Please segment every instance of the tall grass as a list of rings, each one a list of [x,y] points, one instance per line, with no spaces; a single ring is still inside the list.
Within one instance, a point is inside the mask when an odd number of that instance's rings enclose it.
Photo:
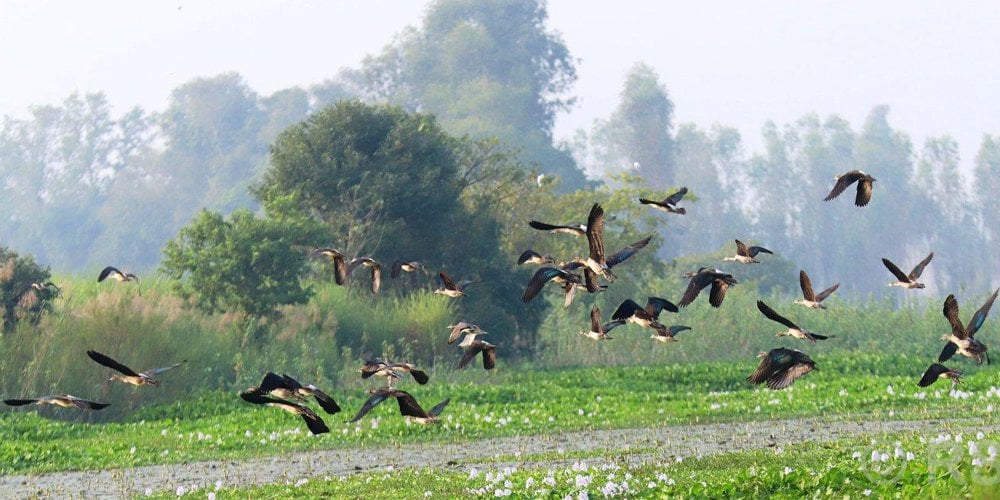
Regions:
[[[613,340],[596,342],[576,334],[589,328],[590,304],[599,303],[606,321],[620,301],[629,296],[642,303],[649,294],[677,300],[684,285],[678,279],[649,276],[595,295],[582,294],[569,309],[562,309],[560,292],[553,287],[536,300],[551,300],[550,311],[540,331],[532,362],[502,358],[497,375],[484,377],[479,368],[457,373],[451,368],[461,353],[446,343],[447,325],[458,320],[459,302],[426,292],[403,296],[386,293],[377,295],[327,283],[313,284],[315,294],[307,304],[285,307],[279,319],[257,323],[230,314],[205,315],[171,294],[165,281],[143,281],[141,291],[131,284],[97,283],[91,278],[61,278],[62,293],[53,313],[35,325],[24,325],[0,339],[0,398],[69,393],[114,404],[103,412],[43,412],[65,418],[115,419],[150,403],[180,401],[203,389],[235,391],[257,384],[265,371],[285,372],[309,383],[348,390],[362,387],[357,370],[364,358],[381,357],[419,362],[437,378],[461,384],[501,380],[506,370],[573,366],[682,364],[709,361],[752,361],[757,352],[783,346],[799,348],[820,361],[828,353],[885,352],[922,364],[935,358],[943,345],[939,338],[948,328],[936,302],[896,309],[890,300],[843,300],[835,294],[828,302],[829,310],[817,311],[793,305],[789,296],[762,297],[776,310],[809,329],[836,337],[814,344],[773,335],[784,328],[764,318],[756,309],[757,291],[751,283],[742,283],[730,290],[721,309],[710,308],[704,296],[678,314],[664,313],[664,323],[690,325],[676,343],[660,344],[648,339],[650,332],[630,324],[612,331]],[[183,367],[161,374],[162,386],[137,388],[108,382],[109,371],[85,357],[88,348],[103,352],[139,371],[188,360]],[[979,335],[988,345],[996,336],[998,320],[990,319]],[[515,337],[518,332],[497,332],[488,339],[498,344],[501,357],[506,356],[503,340]],[[965,320],[984,297],[960,297]],[[888,368],[858,364],[853,369],[878,375]]]

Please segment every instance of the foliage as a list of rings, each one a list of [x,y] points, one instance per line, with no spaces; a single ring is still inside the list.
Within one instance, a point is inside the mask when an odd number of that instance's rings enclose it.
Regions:
[[[284,216],[275,218],[259,218],[247,210],[236,210],[226,221],[220,213],[204,211],[190,224],[181,230],[176,238],[168,242],[164,250],[163,272],[178,278],[173,287],[184,298],[194,297],[198,307],[208,312],[239,311],[253,317],[273,316],[280,305],[302,303],[308,301],[309,293],[298,280],[303,268],[302,249],[314,245],[321,240],[322,229],[307,217]]]
[[[2,332],[9,332],[15,328],[20,321],[27,319],[30,324],[35,324],[43,313],[52,311],[52,302],[59,292],[51,287],[36,289],[32,285],[36,284],[45,285],[50,279],[49,270],[38,265],[31,256],[20,256],[15,252],[5,247],[0,247],[0,302],[3,308]]]
[[[431,3],[420,28],[405,31],[378,56],[367,58],[360,69],[344,76],[361,89],[359,93],[375,101],[399,104],[411,110],[422,110],[435,114],[444,128],[454,134],[478,138],[495,137],[519,151],[519,159],[527,163],[536,163],[546,173],[561,178],[562,190],[571,190],[585,185],[585,179],[567,153],[552,146],[552,129],[556,114],[572,105],[572,99],[565,95],[576,79],[576,62],[558,34],[546,29],[547,11],[544,3],[537,0],[508,0],[486,3],[467,0],[439,0]]]

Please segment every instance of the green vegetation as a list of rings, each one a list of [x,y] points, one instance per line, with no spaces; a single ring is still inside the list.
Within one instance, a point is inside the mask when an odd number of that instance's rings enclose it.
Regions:
[[[277,410],[243,404],[231,391],[199,391],[170,403],[150,404],[159,391],[174,391],[186,375],[164,374],[162,388],[149,390],[114,387],[107,400],[134,408],[114,423],[58,422],[31,412],[4,412],[0,417],[0,473],[120,467],[224,458],[236,459],[286,453],[290,451],[442,441],[471,441],[497,436],[546,435],[562,431],[629,428],[737,421],[769,421],[800,417],[856,421],[947,418],[959,414],[977,425],[998,424],[996,409],[1000,409],[1000,375],[987,370],[967,370],[966,382],[957,393],[940,383],[925,390],[915,385],[922,361],[908,357],[865,354],[815,356],[821,370],[808,375],[789,390],[776,392],[749,387],[744,379],[756,364],[753,358],[738,363],[728,362],[542,370],[500,368],[495,375],[474,371],[457,372],[435,365],[428,386],[402,383],[424,406],[451,397],[440,425],[428,427],[406,425],[392,401],[382,405],[357,424],[342,424],[363,404],[365,383],[356,375],[357,364],[342,367],[340,383],[323,385],[345,410],[336,416],[324,416],[333,432],[311,437],[299,418]],[[240,380],[260,377],[262,369],[241,372]],[[64,410],[46,410],[38,413],[76,416],[81,413]]]
[[[218,498],[284,498],[292,491],[296,496],[329,497],[364,497],[372,491],[391,491],[404,498],[444,498],[466,496],[575,498],[584,493],[591,497],[625,496],[631,498],[804,498],[863,498],[995,498],[999,467],[995,460],[999,433],[973,435],[944,435],[892,434],[873,440],[863,437],[828,443],[804,443],[792,449],[772,449],[696,457],[682,457],[633,465],[625,455],[603,452],[576,461],[567,457],[549,464],[533,464],[530,456],[522,457],[512,465],[465,466],[462,472],[423,468],[364,473],[336,478],[303,478],[293,483],[251,488],[214,490]]]

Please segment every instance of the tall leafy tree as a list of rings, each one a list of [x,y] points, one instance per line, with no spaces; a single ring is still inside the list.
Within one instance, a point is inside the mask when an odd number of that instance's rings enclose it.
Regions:
[[[568,108],[573,101],[565,95],[576,79],[576,62],[558,34],[546,29],[547,13],[544,3],[537,0],[504,0],[492,2],[469,0],[437,0],[430,5],[420,28],[406,30],[377,57],[368,58],[361,69],[348,75],[362,96],[436,114],[445,130],[457,135],[468,135],[478,138],[494,136],[522,151],[519,158],[530,163],[537,163],[545,173],[558,175],[564,187],[570,189],[583,185],[585,180],[568,153],[553,146],[552,129],[556,114]]]
[[[627,73],[618,106],[608,119],[597,121],[593,126],[591,142],[598,167],[611,172],[632,168],[653,187],[662,188],[675,184],[675,147],[672,135],[673,105],[655,70],[645,63],[637,63]]]

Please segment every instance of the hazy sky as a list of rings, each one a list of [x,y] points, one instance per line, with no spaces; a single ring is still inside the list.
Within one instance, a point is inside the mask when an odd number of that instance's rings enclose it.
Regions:
[[[876,104],[890,104],[892,124],[910,133],[918,151],[927,135],[951,134],[961,142],[964,165],[970,165],[983,133],[1000,134],[1000,10],[995,2],[855,1],[737,0],[696,2],[551,0],[549,27],[560,32],[579,65],[579,79],[572,92],[580,99],[576,110],[558,120],[557,135],[564,137],[614,109],[626,70],[638,60],[656,67],[675,104],[677,121],[708,126],[715,122],[739,127],[750,149],[757,149],[760,127],[768,119],[785,124],[808,112],[839,113],[859,129],[865,114]],[[407,24],[418,24],[427,2],[396,0],[322,1],[70,1],[0,0],[0,115],[24,116],[31,104],[57,103],[73,91],[105,91],[118,113],[135,104],[154,111],[164,108],[172,88],[193,78],[234,70],[242,74],[250,86],[264,95],[285,87],[321,82],[346,66],[356,66],[365,55],[376,52]]]

